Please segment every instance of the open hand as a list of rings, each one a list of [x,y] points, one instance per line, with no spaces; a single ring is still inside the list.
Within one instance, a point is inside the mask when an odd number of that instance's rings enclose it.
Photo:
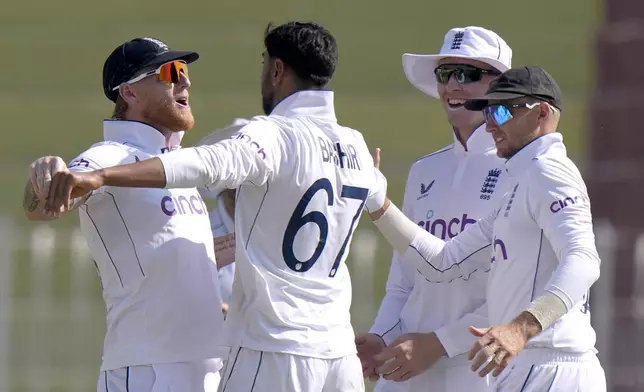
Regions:
[[[476,372],[480,368],[485,365],[477,374],[482,377],[493,371],[493,376],[496,377],[505,369],[509,362],[521,352],[527,343],[528,339],[521,327],[512,323],[486,328],[478,328],[470,327],[470,332],[475,336],[479,337],[469,352],[468,359],[472,362],[471,369]]]

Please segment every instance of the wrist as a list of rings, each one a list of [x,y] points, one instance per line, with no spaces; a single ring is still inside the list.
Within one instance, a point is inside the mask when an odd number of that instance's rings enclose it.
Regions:
[[[109,179],[109,172],[110,168],[100,168],[102,169],[98,169],[96,172],[98,175],[99,176],[101,185],[111,185],[107,183]]]
[[[448,357],[448,354],[444,346],[435,332],[431,332],[429,333],[422,334],[427,336],[427,338],[430,343],[430,347],[428,348],[433,348],[440,352],[441,356],[444,357]]]
[[[389,207],[391,203],[391,202],[387,197],[384,202],[381,208],[373,212],[369,212],[369,215],[372,220],[372,221],[376,221],[382,217]]]
[[[387,347],[388,346],[386,342],[385,341],[383,336],[376,333],[373,333],[371,334],[377,337],[381,340],[383,347]]]
[[[536,317],[531,313],[527,311],[522,311],[511,323],[521,330],[526,340],[528,340],[537,335],[542,331],[542,327],[540,323]]]

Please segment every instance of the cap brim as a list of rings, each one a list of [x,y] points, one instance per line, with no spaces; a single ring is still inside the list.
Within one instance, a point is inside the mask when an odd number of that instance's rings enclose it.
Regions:
[[[491,66],[501,72],[506,72],[509,68],[499,60],[491,58],[457,55],[450,54],[446,55],[437,54],[433,55],[429,55],[405,53],[402,57],[403,69],[409,82],[421,91],[430,96],[439,98],[437,84],[434,73],[435,69],[443,58],[460,58],[480,61]]]
[[[468,100],[465,102],[464,107],[468,110],[474,111],[478,111],[483,110],[488,105],[490,101],[495,101],[512,99],[524,97],[526,96],[524,94],[501,92],[492,92],[494,93],[487,94],[479,98]]]
[[[189,64],[195,61],[199,58],[199,54],[195,52],[191,51],[178,51],[170,50],[159,55],[155,57],[143,65],[142,67],[147,67],[165,64],[166,63],[177,60],[182,60]]]

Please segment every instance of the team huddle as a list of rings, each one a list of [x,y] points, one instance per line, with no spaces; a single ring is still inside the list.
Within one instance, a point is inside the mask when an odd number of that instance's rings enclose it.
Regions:
[[[114,49],[103,66],[104,95],[115,104],[112,116],[103,123],[104,139],[68,162],[57,156],[41,157],[31,164],[22,207],[29,220],[52,220],[78,209],[81,227],[100,275],[107,315],[107,326],[97,392],[263,392],[364,392],[364,377],[376,381],[376,392],[467,391],[533,392],[542,391],[606,391],[605,374],[595,354],[595,333],[590,323],[589,290],[599,276],[600,261],[596,250],[588,195],[582,176],[568,156],[557,125],[564,106],[558,83],[543,69],[531,66],[512,67],[512,50],[498,34],[480,27],[453,28],[446,34],[439,54],[404,54],[402,60],[405,74],[412,85],[440,102],[453,129],[454,143],[417,160],[411,167],[400,211],[387,197],[387,182],[380,170],[380,149],[370,149],[360,132],[337,123],[333,92],[327,89],[339,60],[335,37],[316,23],[291,22],[266,28],[261,79],[263,115],[240,120],[203,138],[196,147],[181,148],[181,138],[195,125],[189,102],[189,65],[200,57],[196,52],[172,50],[157,38],[136,38]],[[350,317],[352,287],[346,260],[354,233],[364,210],[394,250],[385,296],[370,332],[355,336]],[[209,213],[204,197],[217,198],[217,208]]]

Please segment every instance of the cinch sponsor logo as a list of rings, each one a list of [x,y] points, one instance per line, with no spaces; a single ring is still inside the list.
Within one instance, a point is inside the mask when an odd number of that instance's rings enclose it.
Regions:
[[[506,247],[504,243],[500,238],[494,237],[494,239],[492,245],[493,246],[492,251],[492,255],[491,262],[493,263],[496,261],[497,255],[500,256],[502,260],[506,260],[508,259]]]
[[[160,203],[161,209],[166,216],[183,215],[189,215],[196,214],[198,215],[207,214],[207,209],[203,200],[199,195],[182,195],[173,197],[169,196],[165,196],[162,198]]]
[[[231,137],[234,139],[241,139],[249,143],[254,148],[255,148],[257,153],[264,159],[266,158],[266,154],[263,147],[262,147],[256,142],[250,138],[251,137],[244,133],[240,133]]]
[[[585,197],[579,195],[574,197],[566,197],[562,199],[559,199],[555,201],[550,205],[550,209],[552,213],[556,213],[568,206],[571,205],[582,203],[585,201]]]
[[[432,220],[433,212],[431,209],[426,215],[426,220],[419,221],[418,225],[435,236],[444,240],[454,237],[464,230],[467,225],[476,223],[476,220],[468,218],[467,214],[463,214],[461,218],[456,217],[448,220],[438,219]]]

